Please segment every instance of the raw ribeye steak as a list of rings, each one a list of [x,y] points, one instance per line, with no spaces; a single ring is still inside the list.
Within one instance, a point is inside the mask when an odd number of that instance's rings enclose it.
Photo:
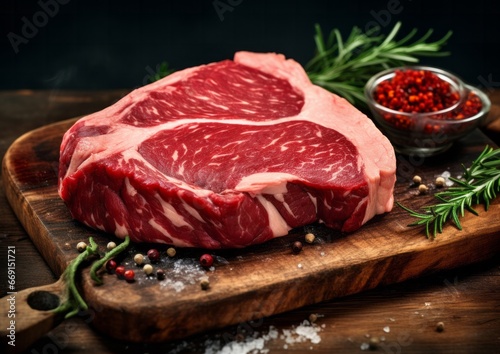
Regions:
[[[393,147],[368,118],[343,99],[311,83],[300,64],[279,54],[238,52],[233,59],[182,70],[154,83],[135,90],[110,107],[80,119],[64,135],[60,152],[59,193],[74,218],[91,227],[123,237],[128,234],[132,241],[162,243],[188,247],[217,248],[243,247],[285,235],[293,228],[319,221],[332,228],[348,232],[356,230],[375,215],[390,211],[393,205],[393,190],[395,179],[395,159]]]

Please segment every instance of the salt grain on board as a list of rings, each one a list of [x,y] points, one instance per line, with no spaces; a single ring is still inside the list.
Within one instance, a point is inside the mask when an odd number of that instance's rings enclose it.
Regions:
[[[318,334],[318,327],[312,327],[308,321],[304,321],[304,323],[299,326],[295,329],[296,334],[300,336],[302,336],[311,341],[311,343],[316,344],[320,343],[321,339],[319,335]]]
[[[370,349],[370,347],[369,343],[363,342],[362,344],[361,342],[360,349],[364,351]]]
[[[449,171],[443,171],[445,172],[441,173],[440,177],[443,177],[445,180],[445,185],[448,187],[452,186],[454,183],[450,178],[451,175]]]
[[[197,284],[202,276],[206,276],[205,271],[201,269],[197,261],[193,259],[178,259],[173,262],[173,266],[171,269],[170,277],[160,282],[160,287],[165,288],[172,289],[178,292],[182,291],[188,285]]]

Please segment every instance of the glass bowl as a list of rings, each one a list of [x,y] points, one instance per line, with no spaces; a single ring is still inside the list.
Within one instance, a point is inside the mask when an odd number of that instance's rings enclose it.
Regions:
[[[367,83],[364,90],[365,97],[376,124],[391,142],[397,152],[408,155],[431,156],[444,152],[452,146],[453,142],[467,135],[485,121],[491,105],[489,98],[480,90],[464,83],[456,76],[441,69],[423,66],[409,66],[390,69],[374,75]],[[450,84],[451,90],[459,94],[459,100],[451,106],[438,111],[426,113],[410,113],[397,111],[384,106],[375,101],[374,93],[379,84],[394,77],[397,70],[403,71],[408,69],[429,71]],[[481,101],[482,107],[478,113],[468,118],[457,118],[466,103],[471,93],[476,95]]]

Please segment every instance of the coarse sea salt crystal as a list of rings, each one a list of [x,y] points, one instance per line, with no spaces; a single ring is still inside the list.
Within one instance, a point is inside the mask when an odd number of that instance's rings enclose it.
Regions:
[[[273,326],[271,326],[270,325],[268,334],[263,337],[266,339],[277,339],[279,334],[279,331]]]
[[[318,335],[318,331],[317,327],[313,327],[309,325],[299,325],[295,330],[295,331],[299,336],[303,336],[311,341],[311,343],[316,344],[320,343],[321,339],[322,338]]]
[[[363,342],[362,344],[361,342],[360,349],[364,351],[369,349],[370,347],[369,343]]]
[[[177,281],[173,283],[173,288],[177,291],[175,292],[179,292],[181,291],[185,288],[185,284],[184,283],[180,281]]]
[[[217,353],[224,354],[249,353],[255,351],[259,351],[263,354],[264,344],[264,338],[250,338],[243,342],[232,341],[228,343],[223,347],[222,346],[221,350]]]
[[[390,327],[389,326],[385,326],[383,329],[383,330],[385,333],[389,333],[390,331]]]

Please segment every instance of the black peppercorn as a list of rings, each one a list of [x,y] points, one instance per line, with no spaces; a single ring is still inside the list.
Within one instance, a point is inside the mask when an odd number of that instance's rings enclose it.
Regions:
[[[165,278],[165,271],[162,269],[158,269],[156,273],[157,279],[162,280]]]
[[[293,253],[297,254],[301,252],[303,246],[301,242],[299,241],[295,241],[292,245],[292,249]]]

